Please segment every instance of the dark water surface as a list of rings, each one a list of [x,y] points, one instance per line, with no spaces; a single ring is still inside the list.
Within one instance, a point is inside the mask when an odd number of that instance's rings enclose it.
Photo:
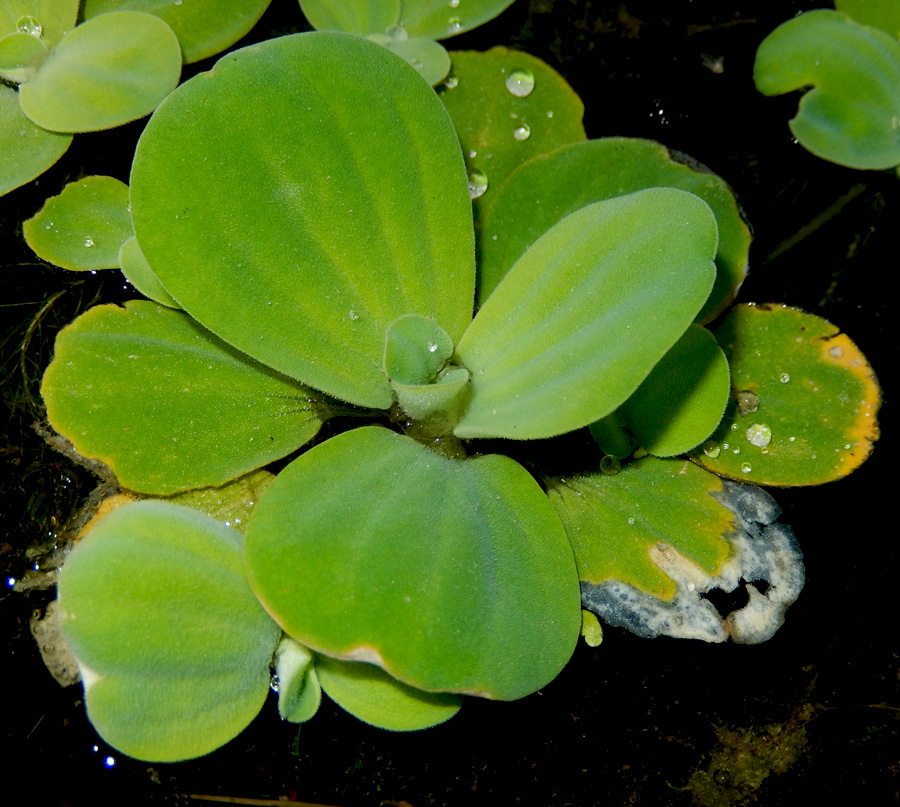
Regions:
[[[831,320],[854,339],[878,371],[888,402],[880,412],[884,435],[872,458],[848,479],[825,487],[774,492],[806,554],[808,583],[781,631],[765,645],[747,647],[662,639],[647,641],[610,628],[598,649],[580,645],[569,667],[546,690],[513,704],[471,702],[449,723],[426,732],[394,735],[362,724],[328,702],[303,731],[279,721],[273,699],[250,728],[222,750],[195,762],[152,766],[125,758],[101,742],[85,719],[79,687],[60,688],[45,670],[28,629],[29,616],[48,602],[51,592],[0,592],[0,622],[4,643],[2,718],[4,790],[30,793],[19,802],[38,805],[204,805],[191,794],[302,801],[356,807],[404,801],[414,806],[590,805],[795,804],[802,797],[826,804],[890,805],[900,801],[900,662],[897,527],[888,504],[898,477],[890,401],[896,378],[898,330],[888,322],[897,303],[887,289],[897,272],[900,181],[892,172],[857,172],[818,160],[793,143],[787,125],[797,98],[763,99],[752,86],[754,48],[779,22],[815,4],[702,1],[519,0],[503,17],[451,44],[478,50],[499,43],[529,51],[562,72],[585,102],[587,134],[648,137],[695,157],[732,184],[755,230],[750,273],[740,300],[790,303]],[[96,480],[42,444],[30,427],[39,413],[37,387],[57,330],[95,300],[114,301],[133,297],[116,273],[78,276],[38,263],[22,241],[20,224],[68,182],[95,172],[128,180],[129,150],[144,124],[140,122],[115,132],[78,136],[68,154],[41,179],[0,199],[0,251],[3,267],[0,331],[4,412],[0,460],[0,560],[4,578],[20,579],[37,558],[27,551],[36,544],[49,544]],[[248,41],[305,29],[295,2],[276,0]]]

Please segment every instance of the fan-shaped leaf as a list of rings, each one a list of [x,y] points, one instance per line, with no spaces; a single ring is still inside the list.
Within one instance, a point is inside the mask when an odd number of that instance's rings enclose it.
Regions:
[[[132,211],[141,248],[166,289],[193,316],[230,343],[266,364],[335,396],[360,405],[387,408],[393,396],[382,366],[385,330],[397,317],[410,312],[432,317],[456,341],[470,320],[474,283],[473,232],[463,164],[451,122],[432,91],[406,62],[371,42],[348,34],[312,33],[280,38],[226,56],[213,71],[186,82],[158,109],[140,140],[131,177]],[[245,87],[254,86],[254,105],[246,104]]]
[[[189,508],[156,501],[124,504],[101,521],[74,549],[61,573],[59,585],[60,622],[65,637],[77,658],[85,687],[88,716],[104,740],[125,753],[143,760],[170,761],[191,758],[210,752],[238,734],[258,713],[269,689],[269,663],[280,632],[253,595],[244,577],[240,534]]]
[[[133,490],[164,495],[188,488],[217,485],[282,457],[304,444],[316,433],[321,422],[307,389],[244,356],[199,326],[185,314],[148,302],[131,300],[124,309],[111,305],[93,307],[57,336],[55,355],[43,378],[42,392],[51,424],[85,456],[102,460],[113,469],[122,485]]]
[[[813,86],[801,99],[797,116],[789,122],[791,130],[804,147],[818,156],[846,166],[864,169],[884,169],[900,164],[900,139],[897,134],[900,117],[900,41],[880,30],[859,24],[843,14],[828,10],[817,10],[800,15],[779,26],[759,47],[754,68],[754,80],[759,91],[767,95],[776,95]]]
[[[128,186],[116,179],[106,176],[89,176],[67,185],[59,195],[48,199],[37,214],[23,223],[23,231],[27,243],[41,259],[70,270],[93,270],[119,267],[119,252],[125,241],[132,237],[133,231],[128,204]]]
[[[824,483],[851,473],[868,457],[880,433],[876,417],[881,401],[880,390],[872,368],[854,343],[827,320],[784,305],[743,305],[734,307],[715,332],[731,366],[733,395],[719,427],[696,454],[697,462],[716,473],[766,485],[792,486]]]
[[[447,459],[410,439],[375,426],[343,433],[310,450],[282,471],[255,509],[247,533],[247,563],[252,586],[267,609],[291,636],[315,651],[343,659],[376,663],[402,682],[424,690],[469,693],[512,700],[534,691],[553,679],[570,656],[579,632],[580,612],[574,563],[563,530],[539,487],[521,466],[503,456],[491,455],[464,461]]]
[[[116,127],[149,114],[177,84],[180,75],[182,59],[178,40],[168,25],[156,17],[138,12],[123,11],[105,14],[83,23],[65,36],[53,50],[34,76],[19,88],[20,102],[25,113],[33,122],[45,129],[63,132],[87,132]]]
[[[709,295],[715,274],[716,225],[712,212],[700,198],[676,189],[652,189],[586,206],[559,222],[533,245],[512,268],[479,313],[457,347],[457,357],[472,375],[471,404],[454,432],[464,438],[495,436],[525,439],[548,437],[577,429],[606,416],[626,400],[685,331]]]
[[[717,275],[713,290],[698,316],[698,321],[709,321],[733,299],[746,275],[750,233],[731,190],[722,179],[681,155],[674,155],[663,146],[653,141],[627,138],[605,138],[568,145],[530,160],[515,171],[483,213],[477,294],[479,305],[483,303],[506,273],[535,240],[561,219],[587,204],[653,187],[675,187],[696,194],[708,204],[716,216],[719,238],[716,257]]]

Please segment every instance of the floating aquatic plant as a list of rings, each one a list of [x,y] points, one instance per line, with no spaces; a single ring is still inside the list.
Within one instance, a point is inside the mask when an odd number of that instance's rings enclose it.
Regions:
[[[733,298],[746,270],[747,230],[723,181],[643,141],[579,142],[578,128],[546,140],[547,152],[503,155],[492,196],[483,198],[475,231],[467,138],[453,94],[463,80],[436,95],[406,61],[357,35],[316,32],[286,37],[232,53],[170,95],[154,113],[137,148],[125,210],[121,186],[98,177],[69,187],[25,227],[38,253],[80,269],[93,248],[124,268],[127,248],[165,303],[142,301],[94,307],[61,333],[42,388],[50,423],[81,455],[106,462],[124,489],[173,501],[123,504],[83,538],[62,571],[59,598],[61,624],[82,668],[89,716],[102,734],[122,751],[144,759],[182,759],[208,752],[241,731],[261,706],[270,665],[275,665],[281,717],[303,722],[315,713],[322,690],[363,720],[397,730],[423,728],[453,716],[465,695],[511,700],[535,692],[563,668],[582,629],[582,605],[638,632],[754,642],[771,637],[804,582],[799,549],[768,495],[671,456],[703,446],[695,460],[706,463],[719,421],[752,392],[775,435],[801,398],[769,396],[768,374],[782,355],[744,364],[744,337],[702,327]],[[835,331],[809,316],[814,335],[792,361],[792,377],[821,378],[822,401],[839,389],[848,401],[837,429],[797,430],[806,452],[857,428],[860,453],[878,433],[864,428],[878,404],[874,381],[846,387],[868,369],[823,367],[814,348]],[[595,473],[552,476],[497,453],[502,442],[547,439],[590,426],[606,454]],[[699,594],[712,587],[733,588],[743,579],[769,581],[765,594],[753,588],[747,608],[723,620]],[[240,515],[224,519],[215,490],[271,463],[292,458],[274,479],[244,484]],[[493,104],[531,97],[514,80],[517,55],[492,53],[481,76],[498,81]],[[371,423],[315,442],[322,422],[348,413]],[[823,482],[816,464],[782,484]],[[186,639],[174,641],[167,616],[174,608]],[[208,698],[224,707],[211,713],[186,707]],[[537,142],[513,135],[497,151]],[[253,85],[255,103],[248,107],[242,88]],[[110,603],[128,602],[119,620]]]

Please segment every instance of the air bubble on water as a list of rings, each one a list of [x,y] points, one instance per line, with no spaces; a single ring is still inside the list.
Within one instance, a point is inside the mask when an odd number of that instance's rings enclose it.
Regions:
[[[772,438],[772,431],[766,424],[752,424],[746,431],[747,440],[753,445],[762,448],[768,446]]]
[[[621,468],[621,463],[616,457],[609,455],[605,455],[600,462],[600,470],[603,474],[610,475],[618,474]]]
[[[752,471],[752,467],[747,463],[743,463],[741,466],[741,471],[746,474],[751,472]]]
[[[484,173],[476,169],[470,172],[468,176],[468,186],[470,199],[475,199],[480,197],[485,193],[488,188],[488,179]]]
[[[83,243],[84,247],[88,248],[93,247],[95,243],[92,237],[89,236],[84,239]]]
[[[526,124],[522,124],[514,130],[513,137],[518,141],[523,141],[527,140],[530,136],[531,132],[530,127]]]
[[[843,356],[843,349],[839,346],[833,346],[829,351],[830,355],[835,358],[839,358]]]
[[[42,35],[42,26],[34,17],[27,15],[22,17],[17,20],[16,27],[18,31],[40,38]]]
[[[509,92],[518,97],[527,97],[533,91],[535,82],[533,74],[529,71],[524,69],[516,69],[506,78],[505,83]]]
[[[720,447],[713,441],[709,441],[703,444],[703,451],[705,455],[711,458],[715,458],[719,456],[721,451]]]
[[[782,373],[779,379],[781,383],[788,383],[790,380],[790,375],[787,373]]]

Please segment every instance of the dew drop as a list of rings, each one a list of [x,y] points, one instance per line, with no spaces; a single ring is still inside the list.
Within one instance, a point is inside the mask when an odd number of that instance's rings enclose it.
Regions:
[[[95,243],[92,237],[89,236],[84,239],[83,243],[84,247],[88,248],[93,247]]]
[[[714,441],[709,441],[703,444],[703,451],[705,455],[711,458],[715,458],[719,456],[721,452],[720,448]]]
[[[772,433],[770,428],[764,424],[752,424],[746,431],[747,440],[753,445],[762,448],[768,446],[772,438]]]
[[[788,383],[790,380],[790,375],[787,373],[782,373],[779,379],[781,383]]]
[[[743,463],[741,466],[741,471],[746,474],[751,472],[752,471],[752,467],[747,463]]]
[[[621,468],[620,462],[617,458],[610,455],[605,455],[600,462],[600,470],[603,474],[610,475],[618,474]]]
[[[830,355],[835,358],[839,358],[843,356],[843,349],[839,346],[833,346],[829,351]]]
[[[506,79],[505,84],[510,93],[518,97],[526,97],[533,91],[535,81],[533,75],[530,71],[523,69],[515,69]]]
[[[456,33],[462,30],[463,24],[460,18],[456,17],[449,18],[447,29],[450,34]]]
[[[18,31],[40,38],[42,35],[42,26],[34,17],[26,15],[17,20],[16,27]]]
[[[485,193],[488,188],[488,180],[486,175],[482,172],[478,170],[472,170],[468,176],[468,186],[470,199],[475,199],[480,197]]]
[[[457,87],[459,83],[458,77],[454,76],[449,76],[444,82],[444,86],[448,89],[453,89]]]
[[[523,141],[527,140],[530,136],[531,132],[530,127],[526,124],[522,124],[514,130],[513,137],[518,141]]]

